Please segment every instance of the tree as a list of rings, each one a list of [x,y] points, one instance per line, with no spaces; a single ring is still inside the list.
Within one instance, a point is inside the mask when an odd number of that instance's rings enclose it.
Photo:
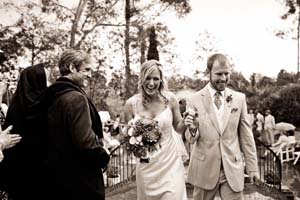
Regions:
[[[298,75],[291,73],[289,73],[285,70],[283,69],[278,73],[277,78],[277,85],[280,86],[286,85],[290,83],[295,83],[297,82],[297,78],[296,76]]]
[[[233,70],[230,76],[230,79],[229,86],[233,88],[234,90],[243,92],[243,90],[244,92],[249,85],[250,85],[249,83],[245,78],[240,72],[237,72]]]
[[[153,59],[159,61],[159,54],[157,48],[157,42],[156,37],[155,28],[153,25],[150,29],[149,40],[149,45],[147,57],[147,60],[149,60]]]
[[[59,56],[65,48],[70,48],[83,49],[90,53],[96,62],[96,69],[109,70],[118,65],[125,71],[125,78],[128,82],[128,88],[126,83],[122,85],[127,87],[126,92],[128,96],[132,95],[135,84],[131,82],[133,75],[130,64],[136,64],[138,60],[134,60],[137,50],[145,51],[145,46],[141,45],[143,40],[139,37],[144,37],[148,34],[142,34],[150,24],[159,24],[159,17],[165,10],[175,11],[180,16],[189,12],[190,8],[187,0],[180,0],[176,1],[166,0],[152,0],[146,3],[139,0],[131,0],[131,3],[135,2],[135,6],[129,7],[129,14],[126,14],[122,2],[118,0],[107,1],[97,0],[80,0],[78,4],[75,8],[70,8],[64,5],[58,0],[42,0],[38,2],[25,2],[21,4],[7,3],[0,3],[0,6],[9,10],[13,9],[20,14],[20,18],[18,22],[9,27],[1,27],[0,32],[0,47],[8,56],[9,62],[5,63],[8,67],[8,71],[19,65],[19,61],[28,61],[35,64],[46,60],[50,62],[53,67],[56,66],[57,62]],[[123,14],[120,14],[119,10],[124,10],[125,15],[129,20],[127,24],[130,28],[125,35],[126,26]],[[163,38],[167,45],[171,40],[167,31]],[[152,13],[153,6],[158,7],[162,12]],[[166,54],[171,52],[161,52]],[[124,52],[127,54],[125,57]]]
[[[276,83],[277,82],[273,79],[269,77],[265,76],[263,76],[259,81],[257,85],[258,85],[258,88],[262,88],[271,87],[275,85]]]
[[[219,43],[217,38],[211,33],[208,31],[204,31],[199,33],[195,41],[195,50],[193,54],[193,60],[190,62],[194,63],[200,67],[198,68],[204,68],[204,70],[206,69],[205,65],[206,67],[205,61],[209,55],[220,50],[219,46],[218,48]]]
[[[282,16],[281,18],[286,21],[289,19],[291,19],[292,25],[284,30],[280,29],[279,30],[275,30],[275,35],[278,37],[283,38],[287,38],[285,37],[291,38],[297,40],[297,80],[299,79],[299,75],[300,55],[300,1],[298,0],[284,0],[283,3],[284,3],[286,8],[287,8],[285,12]]]
[[[296,84],[291,84],[284,87],[280,90],[278,95],[271,95],[268,101],[269,104],[272,112],[274,115],[277,122],[282,122],[280,121],[291,123],[295,125],[296,126],[300,126],[300,114],[299,116],[300,110],[300,86]]]
[[[133,55],[137,55],[135,51],[132,55],[130,52],[130,43],[135,41],[137,43],[134,45],[132,45],[133,49],[139,49],[135,47],[140,47],[140,63],[144,62],[145,58],[144,58],[146,46],[145,37],[147,36],[148,26],[154,22],[158,21],[158,18],[164,11],[173,9],[180,17],[190,12],[191,9],[189,5],[187,0],[152,0],[146,4],[140,0],[126,0],[125,7],[125,19],[126,23],[125,36],[125,59],[126,63],[125,67],[126,81],[125,86],[128,88],[130,87],[130,78],[131,74],[130,59],[131,58],[135,59]],[[129,34],[131,27],[135,27],[137,30],[136,36]],[[153,7],[159,8],[160,11],[153,13]],[[127,88],[128,97],[133,94]],[[168,38],[168,35],[163,39]]]

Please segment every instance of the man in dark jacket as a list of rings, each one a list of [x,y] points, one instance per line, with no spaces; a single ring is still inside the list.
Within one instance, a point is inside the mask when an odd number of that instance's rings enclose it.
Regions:
[[[54,199],[68,199],[75,200],[79,199],[92,200],[105,200],[102,170],[109,162],[109,156],[107,152],[103,147],[102,138],[103,138],[101,121],[95,106],[85,93],[81,88],[84,84],[86,79],[91,75],[90,58],[84,51],[70,49],[65,51],[62,55],[59,61],[59,69],[62,76],[51,86],[47,90],[44,100],[47,103],[48,113],[47,155],[45,161],[46,171],[46,191],[45,198]]]

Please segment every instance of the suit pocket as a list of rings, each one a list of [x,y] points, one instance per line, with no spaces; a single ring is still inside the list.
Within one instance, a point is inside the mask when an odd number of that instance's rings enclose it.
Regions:
[[[239,162],[243,160],[242,154],[236,154],[235,157],[235,161],[238,162]]]
[[[199,154],[195,153],[192,157],[198,160],[203,161],[205,160],[205,155],[201,154]]]

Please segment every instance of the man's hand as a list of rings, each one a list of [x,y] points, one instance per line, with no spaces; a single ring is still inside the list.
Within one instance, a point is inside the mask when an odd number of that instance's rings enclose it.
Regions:
[[[199,121],[198,123],[197,113],[192,109],[188,110],[184,113],[184,123],[185,125],[189,130],[192,135],[196,133],[198,125]]]
[[[258,172],[249,172],[250,183],[253,184],[256,182],[258,182],[260,180]]]
[[[12,130],[12,126],[9,126],[8,128],[3,131],[1,131],[0,136],[0,150],[2,150],[10,148],[14,146],[21,141],[21,136],[17,134],[10,134],[8,133]]]
[[[195,118],[196,118],[196,114],[197,114],[195,110],[191,109],[189,109],[183,113],[184,119],[184,124],[189,128],[196,128],[197,124]]]

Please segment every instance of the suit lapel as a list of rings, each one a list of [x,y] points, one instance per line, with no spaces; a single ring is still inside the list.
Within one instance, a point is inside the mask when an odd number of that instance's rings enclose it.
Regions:
[[[208,86],[206,86],[203,92],[204,98],[201,98],[203,102],[204,108],[205,106],[206,111],[209,115],[211,120],[219,134],[221,134],[221,130],[215,113],[214,110],[212,102],[212,99],[209,93],[209,91],[207,87]]]
[[[227,102],[227,100],[226,100],[228,96],[232,95],[230,91],[227,89],[226,93],[225,91],[224,107],[223,123],[222,130],[221,128],[221,133],[222,135],[224,131],[227,126],[231,113],[231,103],[233,102]]]

